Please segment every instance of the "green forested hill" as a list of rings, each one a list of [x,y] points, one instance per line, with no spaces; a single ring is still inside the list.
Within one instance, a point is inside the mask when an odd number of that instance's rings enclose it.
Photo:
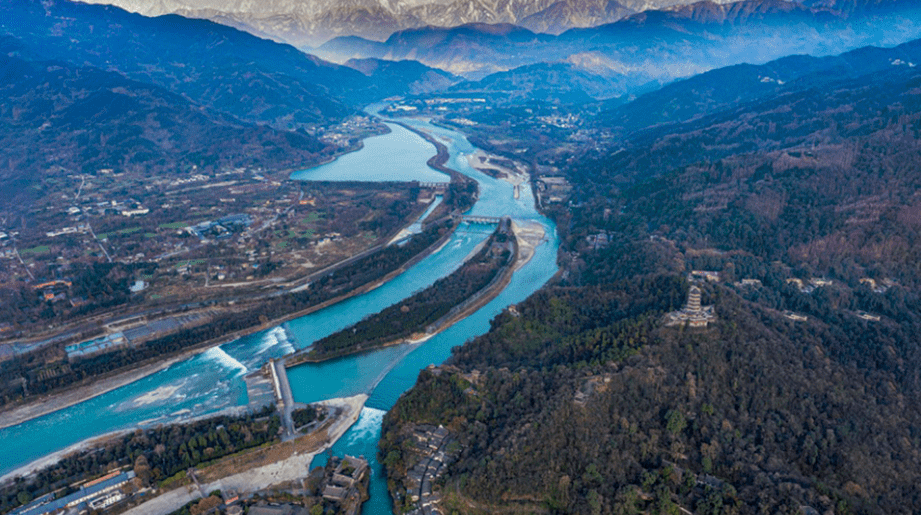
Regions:
[[[60,61],[27,60],[0,54],[0,93],[7,101],[0,108],[0,142],[5,150],[0,169],[0,199],[12,207],[14,198],[23,201],[40,194],[32,186],[48,178],[75,172],[86,173],[105,168],[124,170],[142,170],[151,175],[182,173],[194,166],[206,170],[245,166],[283,169],[320,161],[335,149],[306,133],[280,130],[241,121],[225,114],[205,109],[159,87],[130,80],[121,75],[90,66],[76,66]],[[16,48],[17,40],[0,37],[0,50]]]
[[[377,97],[369,80],[359,72],[311,57],[289,46],[262,39],[229,27],[202,20],[195,20],[173,15],[149,18],[110,6],[90,5],[62,0],[11,0],[4,5],[4,16],[0,21],[0,32],[19,39],[27,51],[41,60],[59,60],[78,65],[88,65],[120,73],[136,81],[152,84],[184,96],[194,103],[227,113],[243,120],[288,128],[339,121],[362,103]]]
[[[444,423],[464,448],[444,480],[445,506],[460,513],[680,513],[918,513],[921,504],[921,288],[918,166],[921,162],[921,72],[904,61],[863,73],[853,67],[820,85],[805,80],[755,98],[736,100],[687,121],[649,128],[625,137],[621,148],[560,166],[577,191],[571,209],[561,212],[568,277],[497,318],[490,333],[456,349],[447,367],[422,373],[417,384],[386,417],[382,454],[398,496],[410,422]],[[689,270],[720,271],[719,281],[702,283],[705,304],[714,304],[718,322],[706,329],[665,328],[662,315],[684,303]],[[692,90],[677,88],[666,101],[694,97]],[[788,311],[806,318],[795,322],[783,315]]]

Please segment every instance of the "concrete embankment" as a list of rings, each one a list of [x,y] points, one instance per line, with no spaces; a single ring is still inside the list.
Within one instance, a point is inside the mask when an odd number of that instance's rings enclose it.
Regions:
[[[201,497],[201,491],[234,490],[243,495],[253,493],[280,484],[301,479],[307,476],[310,464],[315,456],[331,446],[357,421],[368,395],[359,395],[352,397],[327,400],[320,403],[338,414],[311,434],[239,457],[241,463],[221,463],[197,473],[203,482],[200,488],[192,484],[172,490],[127,511],[124,515],[166,515]],[[210,476],[219,475],[228,470],[232,472],[216,479]]]

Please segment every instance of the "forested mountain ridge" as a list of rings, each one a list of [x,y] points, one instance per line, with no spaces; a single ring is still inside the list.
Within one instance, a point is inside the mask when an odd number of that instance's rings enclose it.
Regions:
[[[718,86],[739,72],[759,81],[757,69],[721,70],[681,83],[616,110],[623,145],[588,156],[566,156],[556,164],[574,186],[571,208],[553,207],[563,238],[565,278],[495,319],[490,333],[456,349],[447,366],[426,372],[386,417],[381,452],[398,504],[402,499],[407,431],[415,423],[444,424],[464,448],[443,483],[444,507],[464,514],[504,510],[552,513],[747,513],[916,513],[921,505],[921,344],[921,237],[918,164],[921,160],[921,73],[912,60],[917,42],[895,50],[866,49],[827,65],[801,56],[784,63],[793,74],[747,96],[743,86],[722,93]],[[665,327],[664,315],[685,302],[689,270],[718,271],[719,280],[701,282],[704,304],[714,304],[717,321],[705,330]],[[648,128],[639,116],[645,106],[674,106],[674,118],[649,117]]]
[[[921,73],[906,61],[876,72],[813,86],[809,81],[783,89],[778,94],[738,105],[682,124],[663,125],[637,135],[619,152],[599,159],[575,173],[580,184],[593,188],[620,185],[634,190],[625,201],[651,217],[651,228],[668,227],[688,215],[702,226],[685,226],[687,240],[716,242],[770,259],[808,263],[817,274],[835,273],[846,277],[872,268],[907,285],[918,286],[921,276],[912,264],[918,235],[913,216],[919,179],[914,169],[921,149],[918,142],[921,101],[918,94]],[[635,180],[659,176],[637,188]]]
[[[0,176],[3,186],[0,198],[9,203],[25,201],[28,195],[42,194],[32,186],[59,175],[61,171],[94,172],[99,169],[143,169],[152,174],[178,174],[196,167],[204,171],[216,168],[238,166],[290,168],[319,160],[333,149],[306,133],[281,131],[266,127],[242,122],[229,116],[200,108],[182,97],[155,86],[130,80],[121,75],[88,66],[75,66],[59,61],[31,61],[9,56],[19,53],[17,40],[0,36],[0,77],[0,94],[7,100],[0,109],[0,142],[5,150]]]
[[[40,58],[93,66],[122,74],[134,80],[159,86],[201,105],[230,114],[243,120],[288,128],[339,120],[376,97],[372,83],[359,72],[306,55],[292,47],[261,39],[246,33],[208,21],[188,19],[173,15],[155,18],[148,18],[112,7],[81,4],[63,0],[12,0],[4,7],[4,16],[0,21],[0,32],[16,37],[29,52]]]
[[[444,89],[460,81],[459,77],[444,71],[426,66],[418,62],[409,60],[399,61],[394,61],[375,59],[354,59],[346,62],[345,66],[358,70],[372,79],[381,92],[389,95],[420,94]]]

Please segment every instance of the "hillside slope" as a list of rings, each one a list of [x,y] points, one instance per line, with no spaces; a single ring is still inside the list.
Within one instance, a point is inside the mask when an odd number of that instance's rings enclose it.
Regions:
[[[291,168],[317,162],[333,150],[306,133],[283,131],[243,122],[226,115],[203,109],[180,96],[151,85],[130,80],[121,75],[89,66],[75,66],[59,61],[33,61],[7,55],[16,55],[17,41],[0,37],[0,94],[5,100],[0,108],[0,143],[5,151],[0,164],[0,198],[6,206],[26,205],[28,196],[40,194],[51,185],[42,185],[45,180],[68,173],[96,173],[98,169],[142,170],[150,176],[187,173],[194,167],[204,171],[236,167]]]
[[[354,37],[335,38],[313,51],[316,55],[340,63],[350,58],[413,59],[430,66],[446,70],[472,80],[534,64],[566,62],[585,72],[604,77],[610,84],[598,98],[638,93],[648,83],[661,85],[717,68],[743,63],[764,63],[791,54],[832,55],[868,45],[893,46],[921,36],[921,5],[914,1],[900,2],[889,0],[859,9],[845,10],[823,5],[809,6],[787,0],[745,0],[725,5],[703,2],[671,9],[645,11],[609,24],[570,30],[555,37],[508,25],[467,24],[455,27],[422,27],[396,32],[382,42]]]
[[[509,510],[550,513],[798,513],[909,514],[921,507],[921,373],[921,268],[921,233],[918,164],[921,160],[921,71],[871,48],[862,55],[885,57],[885,67],[872,59],[852,59],[848,66],[823,68],[820,84],[806,74],[783,87],[695,114],[685,123],[669,123],[627,135],[623,147],[599,156],[557,163],[576,188],[571,209],[553,208],[564,235],[566,278],[495,319],[490,333],[455,350],[448,366],[426,372],[386,417],[381,452],[398,503],[404,500],[413,429],[419,424],[445,424],[461,448],[441,490],[445,509],[467,514]],[[705,330],[665,326],[666,314],[686,303],[690,270],[718,271],[715,281],[697,280],[705,305],[714,305],[716,319]],[[678,84],[658,100],[680,104],[698,93],[708,100],[723,75]]]
[[[12,0],[5,6],[0,31],[20,40],[23,46],[38,57],[115,71],[137,81],[153,84],[183,96],[196,103],[227,113],[244,120],[287,127],[336,121],[375,97],[372,85],[361,73],[304,54],[292,47],[261,39],[234,29],[203,20],[192,20],[173,15],[149,19],[114,7],[88,5],[65,1]]]

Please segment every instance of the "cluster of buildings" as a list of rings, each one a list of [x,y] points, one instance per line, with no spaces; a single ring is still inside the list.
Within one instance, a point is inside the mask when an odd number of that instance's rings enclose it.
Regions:
[[[65,348],[69,360],[73,360],[87,357],[128,347],[131,343],[129,339],[121,332],[115,332],[98,338],[67,346]]]
[[[688,276],[688,280],[691,282],[707,282],[720,283],[721,278],[720,272],[716,271],[696,270],[691,270]]]
[[[362,501],[362,494],[359,487],[366,478],[368,471],[368,462],[364,459],[346,455],[324,478],[324,483],[321,488],[321,494],[324,500],[339,504],[340,512],[346,515],[359,515]]]
[[[213,221],[206,221],[187,228],[186,231],[200,239],[204,239],[210,236],[215,236],[218,238],[228,237],[233,233],[235,229],[249,227],[252,223],[252,219],[249,214],[235,214],[225,216]]]
[[[572,189],[565,177],[559,176],[541,176],[536,180],[537,191],[541,201],[546,201],[552,203],[561,203],[568,199]]]
[[[834,283],[830,279],[814,277],[805,281],[798,278],[790,278],[786,280],[787,284],[792,284],[803,293],[810,293],[816,290],[817,288],[830,286]]]
[[[89,226],[86,224],[80,224],[76,226],[70,226],[61,228],[57,230],[51,231],[45,233],[47,237],[51,238],[71,234],[78,234],[85,233],[89,231]]]
[[[594,250],[608,247],[612,241],[612,237],[609,233],[605,232],[599,232],[599,233],[586,236],[585,238],[588,245]]]
[[[414,504],[415,508],[409,511],[407,515],[421,515],[444,514],[437,505],[441,498],[439,494],[433,492],[433,485],[439,476],[445,472],[447,464],[454,458],[448,449],[449,444],[453,441],[448,430],[442,426],[421,425],[417,427],[413,433],[416,448],[421,454],[421,458],[412,469],[408,471],[404,484],[409,498]]]
[[[890,288],[896,285],[895,281],[888,279],[884,279],[878,282],[871,278],[864,277],[859,280],[861,284],[868,286],[871,290],[875,293],[881,294],[886,292]]]
[[[572,129],[577,127],[581,122],[580,116],[578,114],[568,113],[570,114],[558,115],[540,116],[536,118],[544,124],[564,128]]]
[[[42,299],[53,303],[61,301],[66,299],[68,290],[72,285],[71,281],[65,280],[51,280],[33,286],[33,289],[37,290],[41,290]]]
[[[12,511],[9,515],[44,515],[73,510],[78,513],[85,510],[103,510],[124,499],[126,495],[123,491],[123,487],[136,476],[132,470],[127,472],[114,472],[82,485],[78,491],[54,500],[54,494],[48,494],[39,498],[24,506]]]

